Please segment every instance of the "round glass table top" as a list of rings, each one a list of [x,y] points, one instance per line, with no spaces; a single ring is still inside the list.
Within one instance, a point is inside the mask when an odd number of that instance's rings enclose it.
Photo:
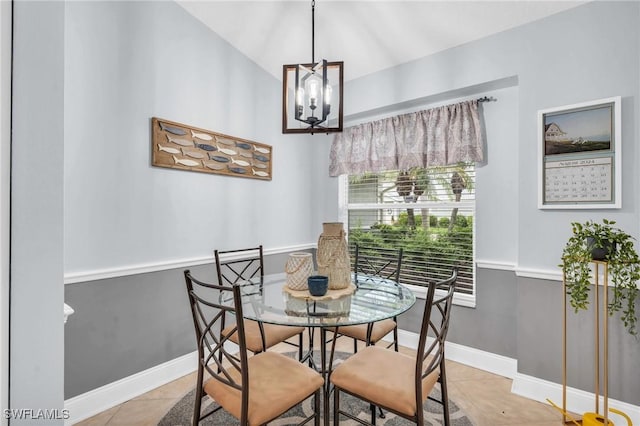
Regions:
[[[333,327],[366,323],[394,317],[408,310],[415,302],[415,295],[407,288],[393,281],[376,277],[358,275],[357,282],[352,283],[350,288],[339,290],[329,290],[325,296],[317,297],[312,296],[306,291],[292,291],[286,288],[286,278],[282,276],[273,276],[253,279],[241,284],[241,298],[244,318],[251,319],[273,324],[312,327]]]

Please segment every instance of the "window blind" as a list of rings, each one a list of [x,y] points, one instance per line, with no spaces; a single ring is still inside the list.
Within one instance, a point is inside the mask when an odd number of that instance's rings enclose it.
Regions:
[[[429,281],[444,279],[450,275],[453,266],[460,268],[456,292],[474,295],[474,241],[475,191],[475,167],[473,163],[461,163],[456,165],[362,174],[349,176],[346,182],[349,244],[353,254],[356,242],[363,246],[396,248],[402,247],[404,252],[400,280],[404,284],[423,286]]]

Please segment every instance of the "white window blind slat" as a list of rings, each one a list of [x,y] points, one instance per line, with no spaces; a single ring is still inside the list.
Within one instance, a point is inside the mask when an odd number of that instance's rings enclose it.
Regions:
[[[351,176],[346,180],[349,243],[352,251],[356,242],[363,246],[372,247],[403,248],[404,254],[400,281],[404,284],[424,286],[427,282],[446,278],[454,265],[459,267],[458,293],[475,295],[474,242],[475,192],[475,168],[473,164],[460,164],[453,166],[443,166],[426,169],[412,169],[406,172],[392,171]]]

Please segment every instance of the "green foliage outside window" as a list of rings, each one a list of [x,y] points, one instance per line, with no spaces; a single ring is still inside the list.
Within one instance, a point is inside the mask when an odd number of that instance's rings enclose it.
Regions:
[[[352,228],[349,234],[349,243],[352,249],[356,243],[367,247],[402,248],[404,252],[401,279],[404,284],[422,285],[426,284],[425,280],[443,279],[449,276],[452,266],[459,265],[460,284],[458,291],[465,292],[471,292],[472,284],[472,270],[473,260],[472,256],[473,232],[470,222],[463,220],[458,222],[451,232],[447,231],[448,223],[443,227],[430,229],[426,231],[420,227],[414,229],[398,223],[391,225],[385,224],[373,225],[370,229]]]

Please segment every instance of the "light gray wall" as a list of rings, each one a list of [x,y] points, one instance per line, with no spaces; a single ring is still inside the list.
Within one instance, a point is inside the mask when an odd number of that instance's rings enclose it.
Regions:
[[[12,4],[8,2],[0,2],[0,409],[8,408],[9,356],[9,305],[10,233],[10,209],[9,205],[10,193],[10,175],[11,101],[11,66]],[[4,426],[8,425],[8,420],[2,418],[0,425]]]
[[[213,249],[232,249],[262,244],[269,249],[313,243],[321,231],[322,214],[317,212],[315,200],[325,195],[315,189],[320,173],[314,148],[323,137],[281,135],[279,111],[281,84],[172,2],[70,2],[66,11],[65,92],[65,274],[88,273],[109,269],[125,269],[141,265],[212,257]],[[181,268],[65,285],[65,301],[76,310],[66,325],[65,354],[65,399],[79,395],[196,350]],[[150,118],[155,116],[274,145],[273,181],[269,182],[172,170],[150,167]],[[267,273],[282,273],[287,253],[267,257]],[[190,268],[212,279],[213,265]]]
[[[345,86],[346,115],[361,118],[420,100],[443,102],[463,95],[485,95],[483,88],[501,81],[511,82],[494,101],[483,105],[487,129],[488,159],[477,170],[477,260],[502,267],[513,268],[514,272],[477,268],[477,308],[455,308],[450,338],[454,342],[517,359],[519,372],[561,383],[561,282],[526,277],[540,275],[559,275],[560,253],[571,231],[570,221],[609,218],[635,237],[639,237],[640,217],[637,200],[639,127],[637,116],[640,87],[640,5],[636,2],[591,2],[548,18],[349,82]],[[618,210],[538,210],[537,110],[612,96],[622,96],[623,208]],[[638,369],[640,347],[615,318],[611,323],[611,352],[618,363],[610,377],[610,397],[634,404],[640,404],[640,382],[627,373]],[[591,365],[582,354],[594,351],[585,341],[587,336],[581,334],[570,339],[576,351],[568,356],[574,371],[569,383],[587,391],[593,391],[591,376]],[[400,325],[411,330],[415,309]],[[577,315],[572,321],[582,324]]]
[[[315,163],[313,152],[316,136],[282,135],[280,109],[281,84],[173,2],[80,2],[68,3],[66,15],[65,88],[65,273],[69,274],[210,256],[212,247],[264,245],[269,248],[309,243],[317,238],[312,200],[317,196],[313,183]],[[187,172],[151,166],[150,118],[154,116],[273,145],[273,180],[269,181]]]
[[[516,240],[518,267],[526,268],[555,269],[564,243],[569,235],[571,221],[605,216],[617,220],[618,224],[633,235],[638,235],[639,222],[636,203],[637,173],[634,168],[638,155],[634,142],[639,132],[635,120],[639,92],[638,70],[639,32],[638,25],[639,5],[635,2],[592,2],[533,23],[349,82],[345,86],[345,113],[351,115],[412,100],[460,90],[517,75],[518,98],[517,109],[517,133],[498,140],[488,139],[488,145],[500,143],[498,150],[509,149],[516,144],[513,160],[518,165],[511,170],[518,172],[511,178],[518,182],[512,200],[505,200],[517,216],[517,231],[505,242],[512,248]],[[542,211],[537,209],[537,110],[616,95],[623,96],[623,206],[621,210],[597,211]],[[506,238],[494,238],[489,244],[496,246],[504,244]],[[486,220],[488,212],[478,210],[478,221]],[[498,252],[502,249],[485,245],[484,250]],[[486,115],[495,105],[490,103],[484,106]],[[486,167],[493,168],[495,163],[491,158]],[[484,258],[485,252],[478,251],[478,258]],[[478,191],[484,183],[479,177]],[[540,233],[540,229],[549,230],[548,234]]]
[[[64,95],[64,42],[65,2],[14,2],[14,24],[12,132],[11,207],[10,368],[10,408],[63,410],[64,364],[63,295],[63,217]],[[62,424],[62,412],[59,420],[47,420],[26,418],[11,420],[11,424],[39,425],[44,424]]]

